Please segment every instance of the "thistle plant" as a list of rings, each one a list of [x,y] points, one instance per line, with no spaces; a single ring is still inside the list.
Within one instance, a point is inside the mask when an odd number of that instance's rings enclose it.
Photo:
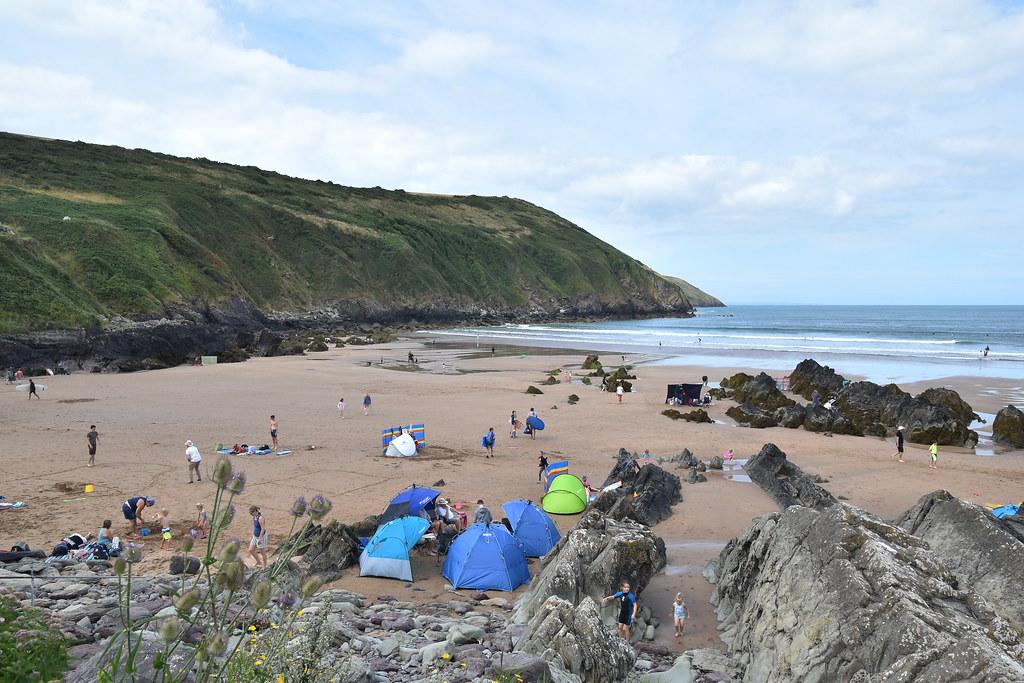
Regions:
[[[134,565],[143,560],[142,548],[129,543],[113,565],[118,581],[118,602],[122,628],[109,639],[103,654],[107,662],[98,679],[105,683],[139,683],[143,633],[155,630],[162,646],[149,663],[154,673],[145,677],[158,683],[199,682],[233,680],[240,668],[234,660],[250,656],[242,646],[262,622],[272,624],[272,629],[294,634],[294,621],[322,584],[320,577],[307,577],[299,587],[284,584],[281,573],[314,522],[326,516],[333,504],[319,493],[308,503],[300,497],[291,508],[292,522],[287,545],[279,549],[279,557],[265,573],[252,577],[256,570],[248,570],[240,558],[241,540],[226,536],[235,516],[234,500],[246,490],[247,474],[234,470],[227,457],[216,463],[211,479],[217,486],[211,511],[211,523],[204,547],[200,544],[199,571],[192,577],[183,576],[171,593],[175,613],[174,617],[134,619],[131,608]],[[285,668],[287,638],[270,638],[263,645],[260,665],[244,667],[253,673],[244,680],[271,680],[273,668]],[[183,539],[182,552],[187,561],[197,542],[190,536]],[[299,535],[294,534],[301,521]]]

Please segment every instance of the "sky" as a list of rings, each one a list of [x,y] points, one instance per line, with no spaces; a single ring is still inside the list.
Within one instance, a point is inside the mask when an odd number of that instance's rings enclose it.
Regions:
[[[664,274],[681,276],[729,303],[937,304],[1019,304],[1024,280],[1024,3],[972,0],[913,2],[719,2],[299,2],[180,0],[174,2],[13,0],[0,5],[0,130],[130,147],[251,165],[301,177],[422,192],[515,196],[551,209]]]

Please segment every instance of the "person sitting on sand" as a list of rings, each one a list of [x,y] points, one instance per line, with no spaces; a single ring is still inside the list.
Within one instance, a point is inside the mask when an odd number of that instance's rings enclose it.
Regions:
[[[98,531],[97,537],[99,542],[108,545],[113,545],[116,538],[112,530],[112,520],[105,519]]]
[[[446,526],[453,526],[456,532],[460,531],[459,526],[459,516],[451,507],[447,499],[443,498],[438,498],[435,507],[435,520],[432,525],[432,529],[434,533],[440,535]]]
[[[146,496],[134,496],[125,501],[122,505],[122,512],[125,519],[130,522],[131,526],[130,534],[132,538],[137,538],[140,523],[145,524],[143,512],[148,507],[154,507],[156,502],[154,498]]]

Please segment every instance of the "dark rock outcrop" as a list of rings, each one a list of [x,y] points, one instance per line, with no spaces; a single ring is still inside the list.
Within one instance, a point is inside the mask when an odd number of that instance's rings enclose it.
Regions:
[[[896,522],[899,527],[925,541],[930,549],[953,573],[961,586],[969,587],[987,600],[995,611],[1017,630],[1024,633],[1024,593],[1020,590],[1024,583],[1024,544],[985,508],[962,501],[946,491],[936,491],[924,496]]]
[[[726,415],[742,425],[755,428],[765,428],[777,426],[776,420],[773,414],[764,409],[748,403],[744,403],[736,406],[732,406],[726,410]]]
[[[798,505],[821,509],[834,505],[837,501],[829,492],[817,485],[819,478],[805,473],[796,465],[788,461],[786,454],[773,444],[768,443],[744,465],[744,469],[753,481],[772,497],[783,510],[794,505]]]
[[[993,423],[993,440],[997,443],[1015,448],[1024,448],[1024,413],[1015,406],[1011,405],[1000,410],[997,414]]]
[[[774,379],[770,376],[763,372],[754,377],[742,372],[721,380],[721,387],[731,390],[731,397],[738,403],[747,403],[768,411],[773,411],[778,408],[794,405],[795,402],[779,390]]]
[[[715,588],[712,596],[723,637],[733,656],[744,668],[743,681],[765,683],[800,681],[902,681],[908,683],[997,682],[1024,681],[1019,634],[995,612],[987,600],[957,579],[923,541],[852,506],[838,503],[819,510],[799,505],[757,519],[722,551],[714,569]]]
[[[662,415],[674,420],[683,420],[696,423],[712,423],[714,422],[705,410],[700,408],[684,412],[671,408],[662,411]]]
[[[799,405],[782,407],[775,410],[773,417],[778,425],[786,428],[795,429],[801,427],[804,423],[807,414],[805,408]]]
[[[916,398],[938,406],[943,406],[962,423],[969,426],[980,417],[967,402],[963,400],[957,392],[948,388],[941,387],[939,388],[930,388],[918,394]]]
[[[629,393],[632,391],[632,380],[636,380],[636,376],[630,374],[625,366],[621,366],[612,373],[605,375],[603,381],[605,391],[611,392],[615,392],[621,383],[624,392]]]
[[[329,582],[341,577],[343,570],[357,562],[359,557],[358,542],[358,533],[351,527],[336,520],[332,520],[326,524],[313,526],[303,535],[299,533],[295,535],[299,539],[294,555],[302,555],[298,569],[304,574],[320,576],[324,582]],[[278,549],[291,546],[292,537],[282,542]]]
[[[977,434],[968,429],[975,413],[970,408],[953,390],[929,390],[914,398],[894,384],[883,386],[865,381],[852,383],[842,390],[836,400],[835,406],[853,422],[862,433],[881,436],[900,425],[905,425],[908,440],[917,443],[931,443],[935,441],[942,445],[962,446],[973,440],[976,444]],[[969,410],[969,418],[965,421],[959,416]],[[926,396],[938,401],[933,403]]]
[[[799,363],[789,375],[789,384],[790,390],[810,401],[815,390],[818,392],[823,401],[840,391],[845,383],[845,378],[837,373],[830,367],[821,365],[813,359],[806,359]]]
[[[582,517],[575,527],[565,534],[556,546],[542,561],[542,566],[516,604],[512,617],[516,623],[525,624],[535,616],[549,597],[556,596],[576,605],[587,597],[598,601],[624,581],[629,581],[635,594],[640,594],[650,581],[666,564],[665,543],[646,526],[630,520],[615,520],[596,510],[591,510]]]
[[[646,464],[637,471],[634,457],[626,453],[621,455],[605,482],[604,486],[622,480],[622,486],[612,491],[602,493],[593,504],[594,508],[603,512],[615,519],[630,519],[651,527],[672,515],[672,506],[682,501],[680,480],[677,476],[654,464]]]
[[[603,623],[596,602],[588,596],[576,605],[555,595],[546,600],[528,624],[525,631],[516,644],[518,650],[539,655],[578,676],[584,683],[605,683],[625,680],[637,657],[635,650]]]

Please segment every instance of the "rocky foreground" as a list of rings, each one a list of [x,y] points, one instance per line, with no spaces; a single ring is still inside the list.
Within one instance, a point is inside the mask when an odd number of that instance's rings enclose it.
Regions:
[[[534,568],[531,585],[514,603],[503,595],[450,591],[427,604],[416,604],[385,595],[370,597],[328,587],[313,597],[292,626],[290,646],[315,652],[317,669],[330,674],[324,679],[348,683],[543,681],[562,683],[641,681],[668,683],[777,683],[800,681],[999,683],[1024,680],[1024,590],[1024,516],[997,520],[989,511],[940,491],[925,496],[897,520],[888,522],[835,498],[821,486],[823,479],[792,464],[778,447],[768,443],[744,466],[751,479],[776,501],[781,511],[756,518],[705,569],[724,647],[673,654],[651,643],[659,620],[642,606],[631,643],[621,640],[614,631],[615,606],[602,607],[599,599],[623,580],[630,580],[643,606],[643,589],[665,565],[665,545],[648,524],[665,518],[681,498],[680,479],[654,463],[638,468],[632,455],[622,452],[610,476],[622,480],[622,487],[593,507]],[[26,604],[46,609],[75,643],[70,681],[94,681],[106,661],[105,640],[121,628],[116,580],[107,562],[69,563],[25,559],[0,569],[0,590],[15,591]],[[169,574],[134,579],[132,620],[155,619],[143,628],[143,676],[161,645],[157,634],[161,619],[175,614],[172,596],[184,577]],[[320,528],[305,548],[306,557],[291,569],[300,577],[314,568],[340,570],[354,561],[351,528],[336,522]],[[722,463],[705,463],[686,450],[666,462],[695,476]],[[248,620],[257,634],[276,626],[262,617]],[[232,642],[251,635],[239,627]],[[178,653],[175,666],[186,666],[185,653]],[[186,569],[180,559],[171,570]],[[198,631],[185,640],[195,644]]]

